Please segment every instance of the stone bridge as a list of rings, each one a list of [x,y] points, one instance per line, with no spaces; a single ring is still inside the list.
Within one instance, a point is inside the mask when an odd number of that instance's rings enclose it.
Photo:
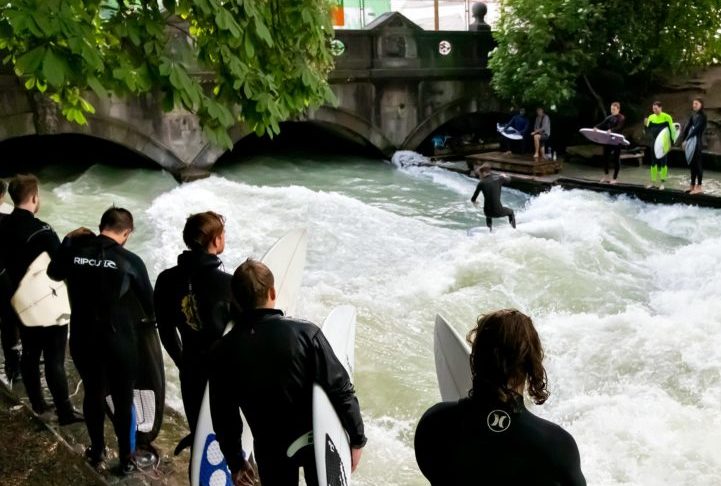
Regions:
[[[381,16],[362,30],[338,30],[333,46],[337,65],[328,79],[339,103],[334,106],[325,106],[304,115],[302,121],[313,123],[371,145],[387,155],[398,149],[414,149],[443,124],[461,115],[479,112],[498,112],[500,107],[490,88],[490,73],[486,66],[493,40],[490,32],[437,32],[425,31],[397,12]],[[67,122],[47,100],[40,96],[28,94],[14,74],[0,75],[0,141],[29,135],[82,134],[113,142],[145,156],[176,175],[186,172],[208,171],[224,151],[209,144],[203,136],[196,116],[181,110],[164,112],[152,95],[135,98],[111,97],[100,99],[88,93],[96,108],[96,114],[88,118],[88,125],[82,126]],[[235,143],[249,134],[241,124],[231,131]]]

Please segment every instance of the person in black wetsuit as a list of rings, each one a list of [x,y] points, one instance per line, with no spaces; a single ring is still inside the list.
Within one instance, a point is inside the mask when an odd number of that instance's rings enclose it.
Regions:
[[[29,267],[40,254],[47,252],[52,258],[60,244],[58,237],[50,226],[35,217],[40,207],[39,180],[33,175],[17,175],[10,182],[8,191],[16,207],[11,214],[5,217],[0,224],[0,260],[4,261],[10,288],[6,288],[1,302],[3,326],[10,331],[11,343],[13,330],[18,328],[22,345],[20,368],[25,388],[33,410],[39,414],[45,413],[49,408],[43,396],[40,375],[40,356],[44,356],[46,381],[52,395],[60,425],[64,425],[82,421],[82,416],[75,411],[69,399],[65,363],[68,329],[67,325],[52,325],[45,327],[27,327],[21,323],[9,300],[16,290]]]
[[[523,398],[525,389],[536,404],[543,404],[549,396],[541,342],[530,318],[516,310],[501,310],[480,317],[475,328],[467,336],[472,346],[471,359],[472,387],[468,397],[455,402],[442,402],[430,408],[419,421],[415,437],[415,452],[418,465],[432,486],[519,485],[550,486],[584,486],[586,482],[581,471],[579,451],[573,437],[559,426],[536,416],[525,408]]]
[[[232,276],[221,269],[222,263],[218,257],[225,249],[225,238],[224,217],[211,211],[192,215],[187,219],[183,232],[183,239],[188,249],[178,256],[178,265],[162,272],[157,279],[154,293],[156,314],[159,332],[164,347],[179,370],[182,397],[191,435],[182,442],[180,448],[192,444],[192,435],[195,430],[203,396],[208,380],[208,362],[210,349],[222,336],[226,325],[230,321],[231,285]]]
[[[707,126],[707,117],[705,113],[703,100],[699,98],[695,98],[692,103],[693,112],[685,126],[682,135],[683,145],[684,149],[688,140],[693,137],[697,138],[696,147],[692,159],[688,161],[691,175],[690,189],[685,192],[692,194],[703,194],[703,189],[702,185],[703,181],[702,150],[703,150],[703,136]]]
[[[621,149],[620,145],[603,145],[604,161],[604,169],[605,177],[601,178],[601,182],[608,182],[612,184],[616,184],[620,168],[620,157]],[[597,129],[620,134],[625,124],[625,117],[620,112],[621,106],[619,102],[613,102],[610,107],[611,111],[611,115],[607,116],[602,122],[594,127]],[[613,165],[614,171],[612,180],[608,178],[610,165]]]
[[[491,232],[492,230],[492,218],[508,217],[509,221],[513,228],[516,228],[515,215],[512,209],[502,206],[500,198],[502,185],[511,179],[507,176],[502,174],[498,175],[492,174],[490,164],[484,163],[477,171],[480,180],[471,199],[472,204],[477,205],[477,197],[482,191],[484,198],[484,212],[486,219],[486,224]]]
[[[126,209],[111,207],[102,216],[97,237],[84,227],[74,231],[65,238],[60,249],[48,268],[48,275],[55,280],[66,280],[71,304],[71,325],[70,346],[71,356],[83,380],[85,392],[83,406],[91,445],[86,451],[86,458],[94,467],[100,467],[105,455],[104,423],[106,390],[111,395],[114,406],[114,426],[119,448],[120,472],[127,474],[136,468],[131,442],[133,391],[137,373],[138,349],[136,328],[144,322],[154,321],[153,292],[144,263],[138,256],[123,247],[134,228],[132,215]]]
[[[0,256],[0,341],[2,345],[4,360],[4,369],[8,384],[12,387],[13,383],[20,379],[20,357],[21,351],[19,330],[16,320],[7,315],[11,310],[10,303],[13,287],[1,255]],[[0,227],[2,224],[2,220],[14,210],[12,206],[3,201],[7,192],[7,185],[4,180],[0,180]]]
[[[239,413],[241,407],[253,432],[255,456],[263,486],[294,486],[298,484],[299,467],[303,467],[308,486],[318,485],[312,446],[305,446],[289,459],[287,454],[289,446],[312,430],[312,389],[315,382],[325,390],[349,436],[352,455],[352,470],[358,465],[366,439],[358,401],[351,381],[320,329],[313,323],[284,317],[282,311],[274,309],[276,295],[273,274],[263,263],[248,259],[234,273],[232,287],[234,301],[245,311],[233,310],[235,326],[215,347],[210,380],[210,405],[212,419],[219,443],[237,485],[253,485],[254,475],[241,447],[242,424]]]

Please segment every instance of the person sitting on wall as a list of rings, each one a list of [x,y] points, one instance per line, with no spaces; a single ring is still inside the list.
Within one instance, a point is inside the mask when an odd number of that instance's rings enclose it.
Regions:
[[[529,125],[529,122],[525,115],[526,115],[525,108],[521,107],[515,115],[504,125],[499,125],[501,135],[504,135],[505,133],[516,134],[526,137]],[[502,136],[500,142],[500,149],[508,155],[512,153],[523,153],[523,140],[512,140],[505,136]]]
[[[543,148],[551,136],[551,124],[549,116],[545,112],[544,107],[538,107],[536,111],[537,115],[534,125],[534,130],[530,133],[534,143],[534,159],[538,160],[543,158]]]

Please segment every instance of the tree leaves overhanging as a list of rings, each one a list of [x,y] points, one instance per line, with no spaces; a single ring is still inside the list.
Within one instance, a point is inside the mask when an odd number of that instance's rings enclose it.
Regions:
[[[67,119],[81,124],[86,123],[86,115],[94,113],[94,106],[82,96],[89,88],[101,97],[110,92],[120,95],[161,94],[165,110],[181,107],[199,115],[205,135],[214,143],[227,147],[232,144],[227,130],[240,120],[257,133],[278,134],[280,122],[331,99],[332,94],[326,80],[333,63],[328,44],[333,34],[327,0],[144,0],[14,0],[0,4],[0,50],[5,65],[10,65],[23,80],[27,89],[45,93],[58,104]]]

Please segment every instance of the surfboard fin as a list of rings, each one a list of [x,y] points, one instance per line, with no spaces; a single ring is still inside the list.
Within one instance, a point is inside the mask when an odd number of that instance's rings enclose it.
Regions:
[[[310,431],[305,434],[301,435],[298,439],[291,443],[287,450],[287,457],[290,458],[294,457],[297,452],[306,446],[313,445],[313,433],[314,432]]]

